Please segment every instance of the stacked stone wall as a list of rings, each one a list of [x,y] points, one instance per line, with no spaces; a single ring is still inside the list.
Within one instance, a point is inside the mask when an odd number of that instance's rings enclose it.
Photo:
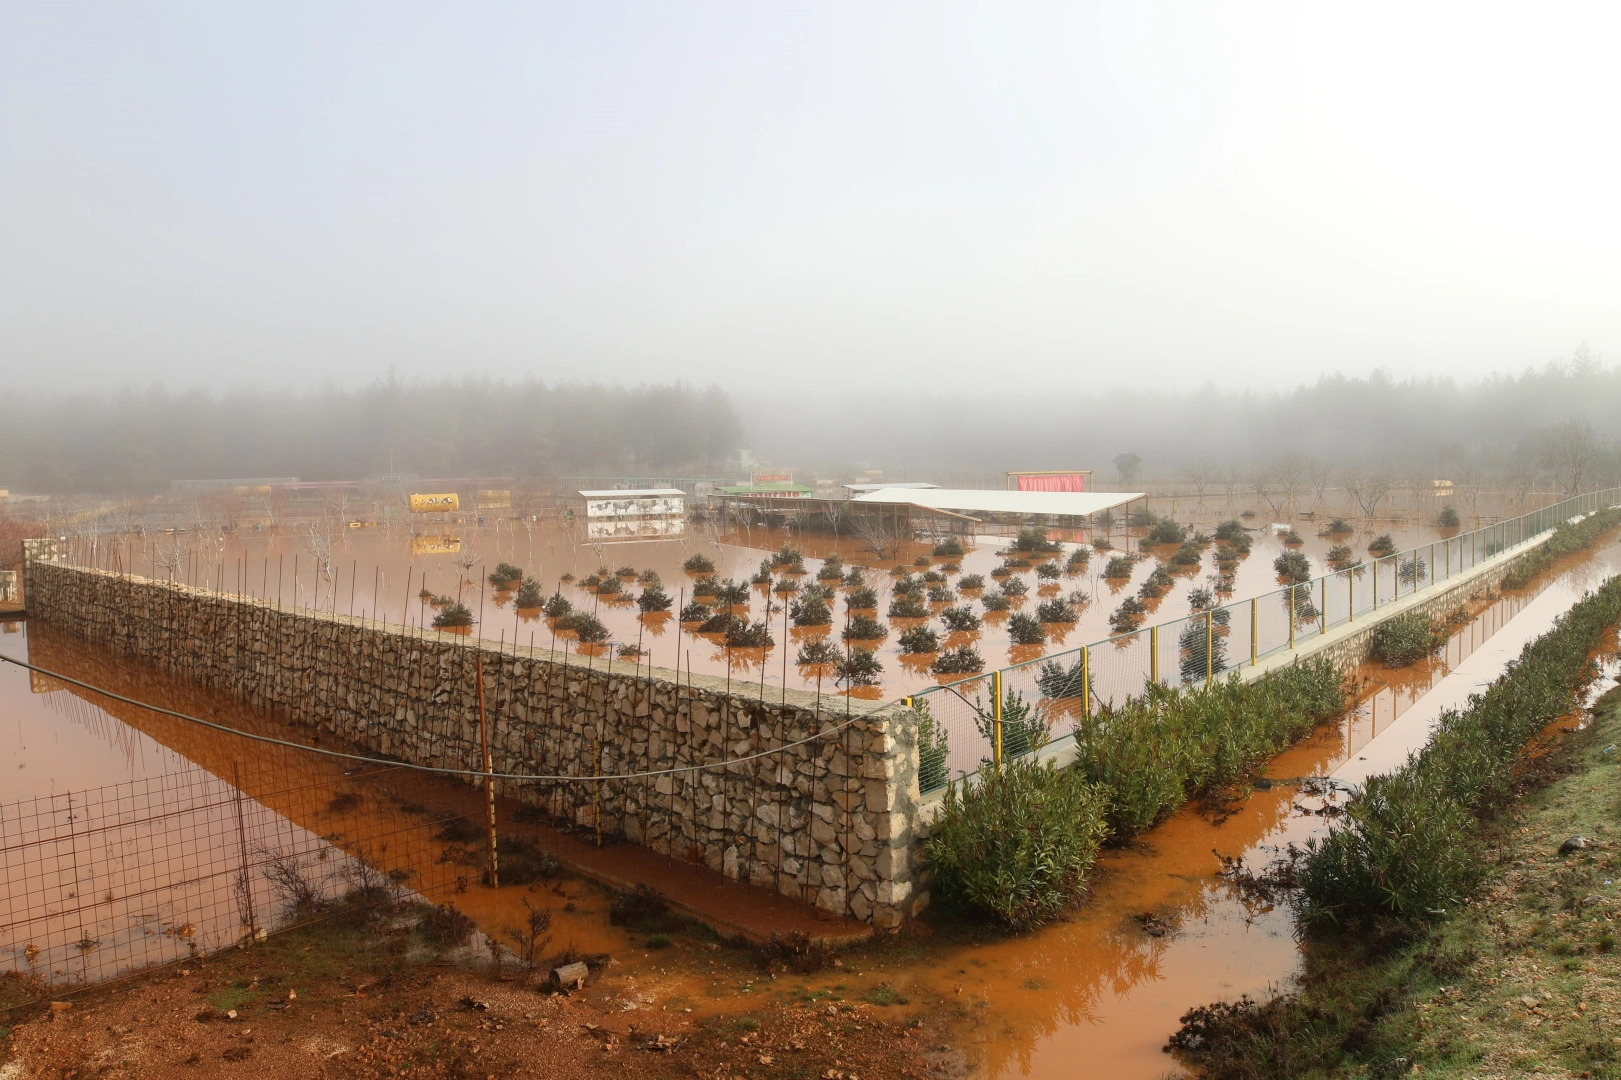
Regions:
[[[109,649],[394,759],[473,772],[481,771],[477,671],[481,664],[493,772],[533,778],[497,780],[498,790],[559,819],[675,857],[704,863],[719,873],[885,928],[895,927],[926,901],[914,888],[914,832],[918,801],[914,716],[904,708],[782,690],[754,697],[713,677],[534,650],[275,605],[232,595],[33,558],[27,563],[25,584],[31,616]]]

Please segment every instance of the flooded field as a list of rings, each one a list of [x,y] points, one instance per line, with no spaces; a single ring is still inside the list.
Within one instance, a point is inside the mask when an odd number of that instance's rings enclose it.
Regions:
[[[800,664],[801,648],[822,640],[843,656],[848,627],[853,645],[872,650],[882,668],[854,693],[873,699],[892,699],[963,675],[935,675],[931,669],[941,650],[972,647],[988,670],[1057,653],[1111,636],[1110,615],[1156,571],[1170,574],[1164,595],[1144,601],[1148,624],[1187,616],[1193,590],[1228,589],[1216,599],[1245,598],[1280,586],[1272,562],[1287,550],[1305,554],[1313,574],[1327,573],[1326,553],[1340,543],[1364,560],[1373,537],[1388,532],[1399,550],[1457,535],[1458,530],[1389,522],[1351,533],[1317,535],[1327,522],[1295,521],[1296,538],[1254,518],[1246,524],[1252,549],[1222,583],[1209,545],[1196,565],[1174,565],[1175,543],[1143,550],[1144,529],[1050,530],[1057,551],[1013,554],[1006,536],[964,537],[962,555],[935,555],[933,543],[905,543],[891,558],[879,558],[858,538],[762,527],[721,532],[692,523],[680,538],[594,542],[572,527],[491,519],[413,535],[401,528],[295,529],[214,536],[194,533],[72,538],[68,554],[78,562],[278,601],[413,626],[429,625],[448,604],[465,603],[473,623],[467,631],[485,639],[590,656],[638,649],[645,662],[760,685],[841,694],[831,662]],[[702,632],[703,622],[678,617],[705,579],[747,586],[734,600],[734,611],[770,636],[766,647],[727,647],[724,634]],[[603,624],[606,640],[584,645],[539,607],[518,607],[518,578],[503,589],[488,579],[505,562],[536,581],[539,597],[557,597]],[[1009,632],[1010,617],[1060,597],[1070,602],[1075,623],[1043,622],[1041,644],[1014,644]],[[826,624],[796,626],[795,609],[819,588],[825,589]],[[920,609],[895,608],[899,567],[923,588]],[[644,613],[637,602],[652,580],[654,576],[670,600],[668,610]],[[909,651],[901,636],[918,627],[934,632],[936,651]],[[1135,554],[1127,577],[1105,577],[1110,560]],[[1005,594],[1004,581],[1016,592],[1001,611],[986,607],[989,596]],[[947,608],[971,615],[968,629],[951,629]],[[1213,534],[1218,519],[1203,513],[1192,522],[1196,530]],[[993,574],[1010,556],[1027,564],[1000,579]],[[858,636],[862,616],[876,623],[878,637]],[[724,601],[705,593],[706,613],[718,612]],[[611,580],[606,588],[586,584],[593,573]],[[801,555],[798,565],[783,562],[784,547]],[[685,569],[693,559],[707,560],[706,569]]]
[[[933,941],[926,925],[900,944],[861,950],[845,969],[771,984],[733,971],[719,976],[689,964],[687,954],[657,953],[606,921],[607,892],[575,879],[490,890],[478,885],[479,868],[444,828],[453,818],[477,819],[478,793],[466,785],[355,769],[290,748],[277,751],[40,679],[9,665],[0,667],[0,698],[5,734],[0,767],[11,782],[8,802],[191,772],[226,778],[248,760],[275,780],[244,779],[241,788],[263,826],[383,871],[410,870],[395,884],[433,899],[451,897],[491,936],[521,919],[525,899],[553,911],[556,939],[623,958],[606,985],[627,998],[700,1012],[741,1007],[764,994],[818,995],[891,1001],[896,1009],[931,1008],[955,1015],[963,1054],[973,1076],[1068,1076],[1083,1058],[1101,1075],[1156,1078],[1174,1065],[1160,1050],[1182,1012],[1194,1005],[1285,985],[1298,973],[1300,957],[1290,912],[1246,903],[1218,881],[1216,851],[1257,863],[1327,827],[1321,808],[1336,796],[1309,795],[1297,781],[1402,754],[1413,742],[1402,720],[1457,704],[1496,673],[1521,642],[1541,633],[1590,584],[1621,569],[1621,547],[1572,558],[1539,587],[1479,604],[1435,659],[1398,671],[1365,667],[1355,709],[1271,762],[1266,786],[1219,823],[1188,807],[1126,849],[1109,849],[1100,862],[1091,898],[1069,920],[1029,935],[970,946]],[[0,647],[61,672],[245,729],[300,742],[304,737],[285,724],[216,695],[159,680],[41,628],[12,623]],[[723,541],[701,549],[740,572],[771,548]],[[692,547],[642,547],[637,567],[674,565],[666,580],[682,580],[679,564]],[[201,859],[240,843],[229,817],[185,857]],[[400,560],[396,585],[419,573],[457,575],[440,564]],[[395,542],[363,535],[350,542],[356,567],[368,544],[381,558]],[[84,933],[98,948],[116,949],[119,926]],[[228,891],[216,900],[226,931],[238,911]],[[0,945],[17,963],[28,944],[15,934]],[[802,540],[808,568],[833,551]],[[504,805],[502,832],[531,836]],[[122,933],[144,937],[151,924],[126,921]],[[989,544],[963,559],[992,560]],[[537,563],[559,569],[551,550]],[[1259,536],[1252,564],[1268,550]],[[528,556],[502,547],[497,557]]]

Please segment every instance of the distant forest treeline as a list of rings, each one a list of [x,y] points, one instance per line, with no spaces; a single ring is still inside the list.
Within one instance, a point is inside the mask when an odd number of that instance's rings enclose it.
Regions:
[[[505,383],[483,379],[410,385],[389,379],[355,391],[327,390],[298,394],[246,391],[218,395],[157,389],[13,399],[0,426],[0,485],[18,492],[156,492],[173,479],[298,476],[307,480],[348,479],[388,472],[435,476],[511,475],[528,478],[595,470],[713,471],[742,440],[742,424],[728,395],[716,386],[701,390],[685,384],[627,387],[590,384]]]
[[[1549,430],[1573,420],[1588,424],[1605,453],[1597,466],[1614,474],[1621,431],[1621,367],[1607,368],[1582,347],[1572,360],[1470,382],[1433,378],[1400,379],[1383,370],[1366,377],[1329,376],[1296,388],[1267,392],[1225,391],[1218,382],[1180,389],[1159,385],[1091,392],[1048,390],[1039,371],[1021,370],[1011,382],[984,393],[920,390],[914,394],[858,396],[820,415],[817,425],[774,424],[749,427],[754,449],[767,461],[867,464],[896,479],[1001,483],[1001,471],[1093,467],[1100,482],[1114,479],[1116,455],[1140,456],[1144,476],[1174,480],[1196,461],[1246,467],[1289,455],[1303,455],[1344,468],[1475,467],[1489,473],[1543,465],[1542,445]],[[754,403],[742,398],[744,416],[753,415]]]

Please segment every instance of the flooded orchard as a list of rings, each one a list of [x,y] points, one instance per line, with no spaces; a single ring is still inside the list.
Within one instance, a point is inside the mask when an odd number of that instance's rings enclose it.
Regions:
[[[178,921],[160,904],[111,905],[81,928],[80,947],[31,958],[20,925],[50,906],[43,897],[11,896],[4,948],[14,968],[53,964],[64,972],[188,951],[209,934],[229,941],[242,921],[231,873],[243,854],[268,863],[282,850],[331,866],[324,888],[347,889],[377,873],[401,893],[452,899],[496,942],[535,905],[551,913],[553,941],[617,958],[597,990],[642,1007],[721,1012],[773,994],[877,1002],[895,1010],[946,1009],[957,1025],[962,1063],[974,1076],[1066,1076],[1081,1059],[1107,1075],[1156,1077],[1173,1065],[1161,1048],[1188,1007],[1287,984],[1300,970],[1292,913],[1239,895],[1221,881],[1216,851],[1259,866],[1283,846],[1321,832],[1341,794],[1304,779],[1347,774],[1358,762],[1390,760],[1415,745],[1403,719],[1457,704],[1496,674],[1518,643],[1537,635],[1595,579],[1621,568],[1621,551],[1613,546],[1566,562],[1542,586],[1478,602],[1436,657],[1395,672],[1372,664],[1359,669],[1353,709],[1272,761],[1256,791],[1215,817],[1189,805],[1126,847],[1104,850],[1085,903],[1064,921],[1025,935],[982,939],[947,921],[917,925],[895,940],[856,947],[838,970],[768,978],[744,969],[703,970],[701,944],[680,942],[669,952],[608,920],[611,892],[576,875],[550,873],[494,891],[483,885],[476,842],[483,800],[469,785],[383,766],[364,767],[191,724],[5,664],[0,671],[8,731],[0,767],[13,782],[7,806],[144,782],[222,781],[197,832],[158,850],[160,862],[142,873],[190,878],[212,865],[216,926]],[[550,635],[543,618],[529,621],[481,580],[489,571],[409,552],[409,540],[356,529],[330,580],[305,577],[302,550],[282,538],[226,544],[197,563],[230,586],[233,559],[243,589],[275,598],[279,568],[282,594],[355,606],[368,617],[420,619],[432,610],[417,588],[482,594],[486,637],[497,611],[519,632]],[[0,648],[50,671],[239,730],[312,745],[315,737],[223,696],[151,674],[38,624],[8,623]],[[560,545],[564,536],[488,535],[488,561],[506,560],[580,578],[620,558],[629,569],[655,571],[667,584],[693,580],[682,567],[696,545],[627,545],[603,555]],[[650,650],[691,652],[699,671],[724,675],[727,653],[666,620],[655,635],[651,621],[564,581],[560,585],[614,621],[617,639],[639,627]],[[592,847],[590,835],[559,834],[505,801],[497,808],[505,841],[582,860]],[[782,543],[750,545],[729,537],[701,547],[721,576],[742,575]],[[115,851],[88,860],[92,876],[55,866],[53,882],[98,890],[132,879]],[[960,558],[963,574],[998,565],[1006,539],[983,539]],[[840,546],[799,539],[809,576]],[[252,901],[271,910],[289,901],[263,884]]]

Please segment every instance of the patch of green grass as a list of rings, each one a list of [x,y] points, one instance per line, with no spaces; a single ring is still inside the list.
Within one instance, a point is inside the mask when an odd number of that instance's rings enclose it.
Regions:
[[[265,995],[256,987],[250,987],[247,983],[239,981],[205,995],[205,1000],[218,1011],[223,1013],[232,1010],[239,1010],[247,1004],[261,1000]]]
[[[891,1005],[905,1005],[910,1003],[910,999],[887,986],[880,985],[870,989],[862,996],[862,1000],[874,1005],[882,1007],[887,1007]]]

